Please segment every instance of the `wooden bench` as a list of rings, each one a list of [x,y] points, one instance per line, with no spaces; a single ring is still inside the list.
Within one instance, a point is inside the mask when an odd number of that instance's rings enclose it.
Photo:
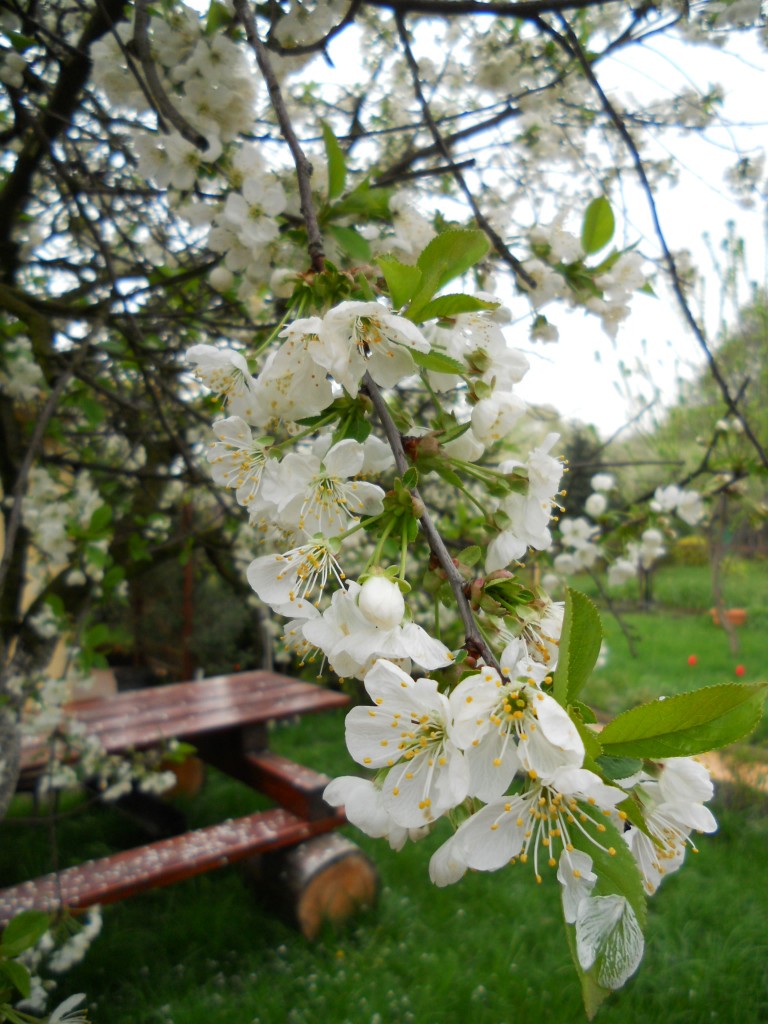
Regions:
[[[271,879],[281,876],[288,886],[287,900],[304,933],[313,938],[326,918],[339,919],[360,905],[374,901],[378,884],[375,869],[355,846],[332,832],[346,820],[342,811],[327,806],[321,795],[330,778],[278,755],[268,749],[268,723],[276,720],[345,706],[346,695],[271,672],[255,671],[120,693],[116,697],[72,703],[65,710],[99,738],[108,754],[147,749],[174,738],[190,743],[204,761],[272,798],[278,807],[151,843],[0,890],[0,925],[24,909],[55,910],[63,906],[73,910],[118,901],[148,889],[168,885],[213,869],[280,850],[290,850],[289,856],[276,864],[266,858]],[[46,770],[46,748],[32,739],[24,744],[20,785],[28,788]]]

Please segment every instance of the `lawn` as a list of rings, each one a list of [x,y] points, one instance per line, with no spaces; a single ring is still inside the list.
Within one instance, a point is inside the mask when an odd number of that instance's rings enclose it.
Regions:
[[[570,1024],[583,1018],[578,987],[566,947],[554,878],[537,887],[523,865],[492,875],[474,873],[450,888],[437,889],[430,884],[426,867],[443,831],[396,854],[387,845],[345,830],[376,862],[382,883],[379,905],[337,933],[328,931],[313,945],[264,909],[239,870],[227,869],[104,909],[104,928],[84,962],[61,980],[58,993],[87,992],[93,1024],[532,1024]],[[645,960],[636,977],[601,1009],[597,1019],[607,1024],[701,1024],[747,1024],[768,1019],[768,883],[768,805],[763,795],[731,786],[720,786],[713,807],[721,826],[652,899]],[[730,654],[724,633],[711,624],[702,574],[688,569],[656,580],[659,606],[650,612],[625,611],[626,624],[637,634],[638,658],[630,657],[617,622],[606,619],[608,659],[590,684],[589,698],[611,713],[638,700],[734,678],[735,663],[745,664],[745,681],[760,679],[767,602],[763,576],[749,587],[749,620],[740,633],[738,663]],[[343,746],[343,714],[334,713],[281,726],[272,735],[276,750],[334,775],[355,769]],[[113,810],[93,808],[64,820],[57,833],[61,865],[143,841],[136,827]],[[0,880],[7,882],[51,867],[47,829],[23,826],[16,820],[0,825]],[[202,794],[181,802],[195,826],[254,810],[255,794],[211,771]],[[690,597],[684,611],[672,606],[684,588]],[[29,811],[19,799],[16,815]]]

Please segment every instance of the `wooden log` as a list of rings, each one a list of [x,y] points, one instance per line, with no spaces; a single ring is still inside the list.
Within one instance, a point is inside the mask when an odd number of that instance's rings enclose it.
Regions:
[[[354,843],[337,833],[317,836],[279,853],[271,853],[245,861],[246,871],[257,884],[260,897],[297,927],[308,940],[316,940],[325,925],[340,926],[362,910],[371,907],[376,903],[379,887],[378,873],[373,863]]]

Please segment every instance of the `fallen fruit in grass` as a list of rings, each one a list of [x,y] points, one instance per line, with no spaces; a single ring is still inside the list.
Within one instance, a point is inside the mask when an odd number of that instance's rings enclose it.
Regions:
[[[735,673],[738,677],[742,677],[745,673],[745,667],[740,664],[735,667]]]
[[[687,660],[690,666],[695,666],[698,662],[698,657],[694,654],[690,654]]]

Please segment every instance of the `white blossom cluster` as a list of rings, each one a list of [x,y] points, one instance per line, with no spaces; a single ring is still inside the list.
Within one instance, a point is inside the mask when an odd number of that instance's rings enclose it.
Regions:
[[[388,445],[371,433],[363,443],[348,438],[332,444],[331,434],[313,430],[304,442],[292,420],[323,413],[340,394],[357,398],[366,373],[377,384],[388,389],[410,378],[417,369],[412,353],[441,352],[463,368],[463,373],[428,373],[432,386],[441,393],[469,386],[475,398],[462,435],[444,445],[447,458],[470,464],[507,434],[528,408],[514,390],[528,369],[528,359],[507,344],[499,324],[506,317],[503,310],[457,315],[450,327],[428,325],[423,329],[377,302],[342,302],[321,316],[296,320],[281,331],[282,344],[268,355],[259,373],[253,376],[242,354],[199,344],[187,352],[201,382],[224,397],[231,415],[213,425],[218,440],[208,450],[215,482],[232,489],[254,525],[277,544],[279,553],[257,557],[248,568],[248,579],[258,596],[289,621],[283,633],[289,649],[305,655],[318,648],[338,675],[362,678],[378,657],[410,666],[412,662],[428,670],[452,663],[451,652],[414,623],[402,601],[383,617],[371,618],[363,595],[374,585],[396,591],[395,583],[375,579],[350,582],[341,567],[345,548],[358,548],[361,520],[383,513],[385,491],[369,479],[390,471],[394,460]],[[518,473],[527,482],[525,493],[513,492],[495,502],[495,516],[502,526],[489,545],[485,561],[486,572],[502,569],[534,550],[546,550],[552,542],[549,524],[559,491],[562,463],[550,454],[558,436],[552,433],[522,461],[508,460],[498,465],[499,476]],[[289,428],[287,440],[277,444],[271,435],[254,436],[251,426],[266,432],[281,424]],[[338,588],[323,609],[321,595],[328,584]]]
[[[648,278],[644,270],[645,260],[641,254],[632,250],[619,253],[605,270],[600,263],[590,272],[580,238],[564,228],[565,212],[549,225],[539,225],[528,233],[527,239],[534,255],[522,263],[536,287],[525,285],[532,308],[538,314],[532,326],[532,339],[546,342],[556,341],[559,336],[557,328],[540,311],[552,303],[573,307],[579,307],[598,316],[606,334],[614,340],[621,324],[630,314],[629,302],[633,294],[647,284]],[[572,271],[576,264],[590,279],[598,293],[583,288],[583,284]]]
[[[23,523],[29,531],[38,558],[29,565],[30,581],[40,590],[52,566],[64,566],[71,562],[76,545],[74,529],[87,527],[94,512],[103,504],[103,500],[89,473],[82,470],[67,479],[40,465],[31,467],[27,491],[22,504]],[[90,559],[85,551],[80,569],[93,579],[101,578],[102,566],[95,552],[100,542],[95,542]]]
[[[561,549],[552,561],[555,574],[565,578],[581,571],[594,569],[599,562],[606,566],[608,587],[617,587],[637,577],[639,571],[650,571],[659,559],[666,554],[665,535],[674,536],[668,517],[674,514],[690,527],[700,523],[706,514],[705,502],[699,492],[672,484],[658,487],[649,505],[650,512],[656,514],[663,521],[665,532],[655,526],[649,526],[640,533],[639,539],[630,541],[621,555],[614,557],[601,542],[601,527],[593,520],[599,520],[609,509],[609,497],[616,484],[611,474],[599,473],[592,478],[593,493],[586,499],[584,508],[588,516],[564,517],[559,524]],[[553,576],[550,581],[554,585],[558,576]]]
[[[348,819],[368,835],[387,838],[394,849],[426,835],[438,819],[462,811],[457,830],[432,856],[429,876],[440,887],[457,881],[468,869],[490,871],[529,862],[539,883],[546,864],[560,882],[565,921],[574,925],[579,962],[586,971],[601,957],[599,983],[609,989],[619,988],[638,967],[645,943],[633,910],[626,897],[592,895],[598,879],[595,861],[601,856],[616,857],[615,842],[624,842],[632,852],[649,893],[682,864],[692,831],[713,832],[717,824],[704,804],[713,794],[707,770],[689,757],[660,761],[654,775],[644,771],[610,786],[584,766],[585,746],[569,714],[547,693],[554,664],[543,664],[522,640],[515,640],[501,654],[502,675],[490,666],[464,678],[446,697],[431,678],[414,679],[392,661],[379,659],[364,677],[372,705],[353,708],[346,720],[346,743],[355,761],[377,773],[373,781],[350,775],[336,779],[326,789],[324,798],[334,805],[344,805]],[[621,806],[631,792],[637,794],[646,809],[648,834],[629,822]]]
[[[19,335],[4,345],[3,357],[4,365],[0,370],[0,389],[8,398],[22,402],[32,402],[40,396],[44,379],[42,371],[35,360],[30,339],[23,335]]]
[[[58,937],[59,929],[46,931],[34,946],[21,954],[19,960],[30,973],[30,994],[16,1007],[23,1012],[37,1014],[44,1013],[52,992],[58,986],[54,979],[44,978],[43,974],[49,971],[55,974],[62,974],[81,962],[93,941],[98,937],[102,927],[101,907],[96,905],[89,908],[83,916],[76,921],[68,917],[66,923],[69,933],[63,940]],[[52,1021],[76,1019],[63,1016],[69,1008],[83,1000],[81,995],[66,1000],[45,1019]]]

